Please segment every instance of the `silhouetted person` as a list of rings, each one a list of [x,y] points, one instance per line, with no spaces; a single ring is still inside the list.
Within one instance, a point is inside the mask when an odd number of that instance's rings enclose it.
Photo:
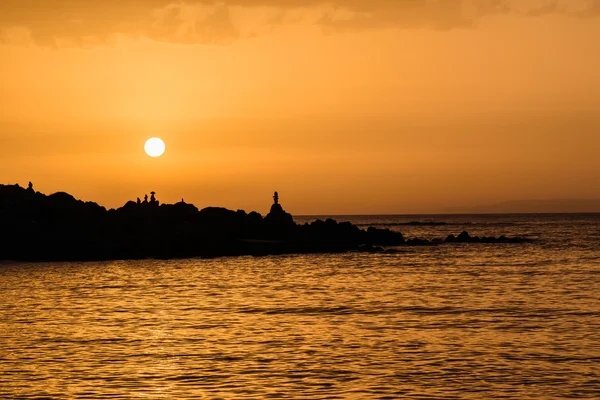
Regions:
[[[150,204],[153,206],[158,206],[159,204],[159,203],[156,199],[155,194],[157,194],[153,191],[154,192],[151,192]]]
[[[399,232],[371,227],[365,230],[349,222],[339,223],[331,219],[298,225],[282,207],[278,193],[274,191],[271,211],[263,218],[256,212],[246,213],[242,210],[234,211],[211,206],[200,211],[193,204],[183,204],[159,206],[153,191],[151,206],[149,195],[144,196],[144,206],[137,206],[135,201],[129,201],[121,208],[108,210],[92,202],[83,202],[64,192],[57,193],[47,196],[41,193],[26,195],[34,187],[31,183],[24,188],[13,185],[0,185],[0,260],[86,260],[190,257],[201,256],[211,257],[216,256],[251,255],[359,250],[372,252],[383,251],[378,246],[395,246],[399,245],[420,246],[456,243],[528,243],[528,238],[510,237],[476,237],[464,232],[457,236],[451,235],[446,239],[411,239],[407,242]],[[143,203],[137,198],[138,205]]]
[[[27,192],[30,193],[34,193],[33,185],[32,182],[29,182],[28,185]]]
[[[290,213],[286,213],[279,202],[279,197],[278,192],[274,192],[273,198],[274,202],[270,209],[270,211],[265,218],[265,222],[273,228],[281,231],[296,225],[294,224],[293,218]]]

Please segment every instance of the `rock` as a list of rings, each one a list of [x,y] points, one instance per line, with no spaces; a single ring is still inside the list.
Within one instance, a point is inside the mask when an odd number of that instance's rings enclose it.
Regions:
[[[269,229],[275,234],[288,231],[290,229],[296,226],[296,225],[291,214],[287,213],[279,203],[279,196],[276,191],[274,197],[274,202],[271,207],[269,212],[265,218],[265,223],[269,225]]]
[[[49,261],[70,260],[98,260],[144,258],[204,257],[321,252],[341,252],[353,250],[393,253],[398,249],[386,250],[381,246],[429,246],[444,243],[442,239],[427,240],[416,238],[406,241],[402,234],[391,230],[372,227],[364,230],[348,222],[339,223],[332,219],[297,225],[279,203],[279,197],[275,196],[269,214],[263,218],[258,212],[233,211],[223,208],[209,207],[199,211],[194,205],[181,202],[171,205],[146,202],[127,202],[122,208],[107,210],[95,203],[82,201],[62,192],[49,196],[13,185],[0,185],[0,260],[45,260]],[[522,243],[532,241],[521,237],[471,237],[466,231],[457,236],[449,235],[445,243]]]
[[[427,246],[433,244],[429,240],[417,238],[414,238],[407,241],[406,240],[406,244],[410,246]]]
[[[367,230],[367,238],[370,243],[388,246],[394,246],[406,243],[402,234],[398,232],[394,232],[388,229],[381,229],[373,227],[369,227]]]
[[[374,246],[370,244],[363,244],[358,246],[357,250],[361,252],[377,253],[381,253],[385,251],[384,250],[382,247],[378,246]]]
[[[468,243],[472,241],[472,239],[469,234],[468,232],[464,231],[457,236],[456,241],[456,242],[463,243]]]

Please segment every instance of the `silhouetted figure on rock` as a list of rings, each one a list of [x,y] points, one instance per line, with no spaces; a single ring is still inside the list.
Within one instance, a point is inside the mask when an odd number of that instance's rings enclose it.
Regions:
[[[34,191],[32,182],[29,182],[28,185],[27,189],[25,191],[26,195],[29,199],[29,201],[32,201],[35,197],[35,189]]]
[[[136,202],[138,206],[139,205],[141,204],[141,201],[139,197],[138,197]]]
[[[265,218],[265,221],[272,230],[279,231],[287,230],[287,228],[294,227],[297,225],[294,223],[292,215],[286,212],[279,203],[279,197],[278,192],[275,192],[273,196],[274,202],[270,209],[270,211]]]
[[[338,223],[332,219],[297,225],[279,203],[279,195],[275,193],[269,214],[264,218],[256,212],[235,211],[210,206],[200,211],[194,205],[182,203],[159,205],[153,191],[150,206],[147,194],[141,206],[130,200],[121,208],[107,210],[95,203],[78,200],[63,191],[47,196],[39,192],[31,196],[32,187],[26,189],[15,185],[0,185],[0,260],[56,261],[61,260],[102,260],[146,258],[203,257],[326,252],[340,252],[354,250],[377,252],[394,250],[379,247],[406,245],[422,246],[444,243],[441,239],[428,241],[417,239],[405,241],[401,233],[372,227],[366,230],[347,222]],[[517,243],[528,242],[525,238],[489,237],[472,237],[466,231],[457,237],[449,236],[445,243],[460,242],[469,243]]]
[[[153,190],[151,193],[150,204],[153,206],[158,206],[159,204],[159,203],[156,199],[155,194],[156,194]]]

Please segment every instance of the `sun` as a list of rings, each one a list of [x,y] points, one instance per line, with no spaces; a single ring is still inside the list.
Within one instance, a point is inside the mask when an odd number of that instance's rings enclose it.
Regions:
[[[159,138],[154,137],[147,140],[144,147],[145,151],[149,156],[154,157],[158,157],[162,155],[165,151],[166,147],[164,141]]]

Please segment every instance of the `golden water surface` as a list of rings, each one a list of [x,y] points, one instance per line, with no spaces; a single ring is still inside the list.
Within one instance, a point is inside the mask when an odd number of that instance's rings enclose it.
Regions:
[[[257,258],[248,257],[207,260],[135,261],[92,263],[0,263],[0,398],[51,399],[83,398],[210,399],[246,398],[351,399],[417,398],[470,399],[494,398],[515,399],[598,398],[600,391],[600,266],[598,248],[587,246],[560,248],[537,243],[522,245],[454,245],[405,249],[398,254],[299,255]]]

